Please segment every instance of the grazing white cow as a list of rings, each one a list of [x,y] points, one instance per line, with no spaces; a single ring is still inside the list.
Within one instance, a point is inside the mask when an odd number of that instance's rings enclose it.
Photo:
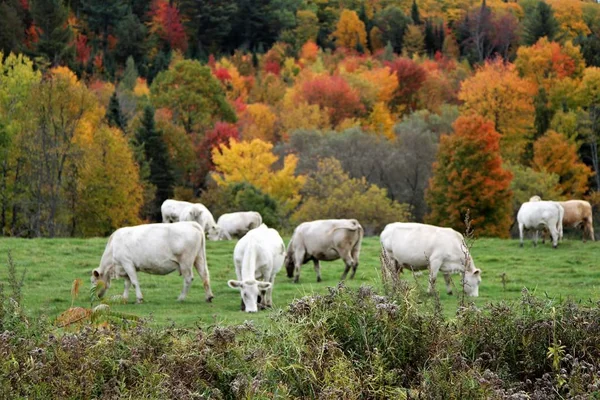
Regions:
[[[454,272],[464,272],[464,278],[463,285],[465,293],[470,296],[478,296],[478,292],[481,281],[481,270],[476,268],[474,262],[462,235],[451,228],[445,228],[419,223],[398,223],[387,224],[380,237],[383,250],[395,263],[396,269],[399,273],[405,267],[415,271],[430,268],[429,287],[429,292],[434,291],[437,274],[441,271],[444,275],[448,295],[452,293],[450,274]]]
[[[227,213],[220,216],[217,221],[217,224],[220,230],[220,240],[231,240],[233,236],[241,238],[249,231],[258,227],[262,224],[262,218],[259,212],[249,211],[247,212],[241,212]]]
[[[192,203],[183,201],[168,199],[163,202],[161,209],[163,223],[169,223],[181,221],[195,221],[199,223],[207,234],[210,241],[211,240],[219,240],[220,230],[216,223],[212,214],[202,203]]]
[[[560,205],[559,209],[560,215],[560,221],[557,227],[558,229],[559,240],[562,240],[563,236],[563,222],[565,214],[565,209],[563,206],[562,208],[563,202],[554,202]],[[533,195],[529,200],[529,202],[538,202],[542,201],[541,197],[537,195]],[[542,230],[542,243],[545,244],[545,240],[546,232],[545,230]],[[538,231],[536,230],[535,234],[537,235]]]
[[[282,267],[285,256],[285,244],[277,231],[263,224],[258,227],[247,232],[247,234],[239,240],[234,249],[234,261],[236,272],[237,280],[229,280],[228,284],[231,288],[239,289],[242,297],[241,310],[248,312],[257,312],[259,302],[262,307],[272,307],[272,293],[275,277]]]
[[[142,303],[143,298],[137,276],[137,270],[151,274],[165,275],[177,270],[184,278],[183,289],[178,299],[180,301],[184,300],[187,294],[193,278],[193,266],[202,279],[205,291],[206,301],[210,302],[214,296],[211,290],[209,273],[206,258],[204,232],[201,226],[195,222],[180,222],[172,224],[151,224],[120,228],[111,235],[102,257],[99,267],[92,272],[91,281],[94,285],[101,281],[104,283],[97,293],[101,298],[111,285],[111,279],[121,277],[125,278],[125,289],[122,297],[128,299],[130,284],[135,287],[137,303]]]
[[[562,228],[562,217],[565,211],[559,203],[551,201],[533,201],[523,203],[520,208],[517,215],[517,221],[519,226],[520,246],[523,247],[523,235],[524,229],[530,229],[534,230],[534,246],[537,246],[538,236],[538,231],[544,228],[548,229],[552,238],[554,248],[557,248],[560,235]]]
[[[352,272],[350,279],[354,277],[358,266],[361,243],[364,233],[363,228],[356,219],[332,219],[328,220],[318,220],[310,222],[305,222],[296,227],[287,249],[286,262],[287,277],[294,278],[294,282],[299,283],[300,267],[312,259],[317,277],[317,282],[321,282],[320,261],[333,261],[341,258],[345,264],[345,270],[341,277],[343,281],[352,267]]]

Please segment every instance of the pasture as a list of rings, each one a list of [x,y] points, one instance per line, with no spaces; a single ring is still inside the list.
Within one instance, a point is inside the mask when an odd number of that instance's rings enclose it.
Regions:
[[[572,298],[582,302],[600,300],[600,242],[583,243],[579,240],[564,240],[555,251],[548,242],[535,248],[529,240],[522,249],[517,240],[477,239],[472,249],[475,265],[483,271],[479,298],[466,300],[482,306],[488,303],[519,298],[524,287],[538,296],[560,299]],[[71,306],[71,284],[77,277],[84,282],[74,306],[89,306],[89,280],[92,269],[97,267],[106,243],[106,238],[80,239],[22,239],[2,238],[0,242],[0,282],[5,282],[7,277],[6,261],[9,249],[20,274],[26,269],[23,291],[23,304],[32,315],[45,314],[52,318]],[[145,317],[151,317],[154,324],[163,326],[173,322],[179,326],[205,326],[215,324],[235,324],[251,319],[258,323],[269,320],[270,311],[262,311],[257,314],[241,313],[239,292],[228,287],[226,281],[235,278],[232,255],[236,241],[216,242],[207,241],[207,254],[212,286],[215,298],[211,304],[204,302],[204,292],[197,273],[185,303],[175,301],[182,288],[182,278],[175,273],[166,276],[138,275],[145,302],[136,306],[134,293],[130,293],[129,304],[113,304],[113,309]],[[311,262],[302,267],[300,284],[294,284],[282,269],[277,277],[273,297],[275,309],[287,306],[293,299],[314,293],[327,293],[328,287],[336,285],[343,270],[343,262],[337,261],[332,263],[322,262],[323,282],[317,283]],[[349,288],[367,285],[381,289],[379,254],[380,250],[379,237],[368,237],[363,240],[359,267],[355,279],[346,281]],[[453,275],[453,282],[457,286],[452,297],[446,294],[442,275],[437,280],[437,287],[446,316],[452,316],[460,302],[460,275]],[[425,292],[427,285],[426,273],[416,278],[405,272],[404,277]],[[112,281],[107,297],[122,294],[123,280]],[[423,301],[431,301],[431,297],[422,294]]]

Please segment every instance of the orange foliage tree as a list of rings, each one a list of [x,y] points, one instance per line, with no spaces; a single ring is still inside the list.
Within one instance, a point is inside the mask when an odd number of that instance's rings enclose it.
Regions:
[[[425,197],[431,212],[426,217],[427,222],[442,226],[448,226],[460,231],[464,230],[464,219],[466,211],[470,210],[472,225],[477,235],[507,237],[511,223],[512,207],[512,193],[510,189],[512,174],[502,167],[502,159],[499,152],[500,136],[495,130],[492,122],[478,115],[460,116],[454,123],[455,134],[442,136],[436,162],[433,166],[433,175]]]
[[[182,24],[178,9],[165,0],[154,0],[150,12],[151,20],[149,23],[150,31],[157,34],[162,39],[169,44],[171,48],[183,51],[187,50],[187,39],[183,24]]]
[[[339,47],[344,47],[350,49],[355,49],[359,46],[362,46],[362,49],[366,49],[366,35],[365,24],[361,21],[356,12],[346,9],[341,12],[340,18],[336,26],[336,30],[332,35],[336,40],[336,45]]]
[[[518,163],[532,134],[532,130],[534,119],[534,111],[533,98],[536,89],[535,85],[519,77],[514,65],[497,60],[486,63],[478,69],[475,75],[465,80],[462,84],[458,97],[464,102],[463,109],[476,113],[493,122],[495,130],[502,134],[501,145],[502,157],[506,160]]]
[[[559,177],[557,188],[561,196],[565,198],[580,198],[588,189],[588,181],[592,174],[592,170],[586,165],[580,161],[577,155],[576,145],[572,143],[563,135],[554,131],[548,131],[545,135],[539,138],[534,144],[534,149],[533,166],[535,170],[544,172],[557,174]]]
[[[331,123],[336,126],[345,119],[360,116],[364,113],[364,106],[361,104],[359,94],[354,90],[350,86],[341,76],[329,76],[325,75],[314,78],[303,83],[300,89],[301,97],[310,104],[316,104],[328,110]]]
[[[277,117],[271,110],[268,105],[260,103],[255,103],[247,106],[245,112],[241,115],[239,123],[242,136],[245,140],[260,139],[265,141],[274,142],[276,138],[275,133],[275,125],[277,121]]]

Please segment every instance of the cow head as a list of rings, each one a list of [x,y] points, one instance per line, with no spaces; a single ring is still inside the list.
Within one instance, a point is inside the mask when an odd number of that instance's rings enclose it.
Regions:
[[[240,290],[242,299],[245,305],[245,312],[257,312],[258,308],[258,298],[262,291],[268,290],[271,286],[271,283],[267,282],[252,280],[239,281],[237,280],[229,280],[228,285],[232,288]]]
[[[481,281],[481,270],[476,268],[471,271],[465,271],[463,285],[464,290],[466,295],[474,297],[478,297],[478,292]]]
[[[215,224],[215,225],[210,226],[207,230],[207,235],[209,240],[214,241],[222,240],[221,230],[219,226]]]
[[[293,278],[294,276],[295,268],[294,257],[288,253],[285,257],[284,262],[288,278]]]
[[[101,273],[99,269],[93,269],[91,277],[91,282],[93,286],[96,286],[96,293],[99,298],[102,298],[106,292],[110,288],[111,280],[111,273]]]

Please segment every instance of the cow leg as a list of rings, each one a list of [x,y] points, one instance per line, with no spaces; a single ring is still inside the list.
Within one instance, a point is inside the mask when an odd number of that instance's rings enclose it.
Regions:
[[[533,235],[534,243],[534,247],[537,247],[538,241],[538,232],[539,232],[536,228],[536,231],[535,229]]]
[[[558,230],[554,227],[550,226],[552,227],[549,227],[550,234],[552,238],[552,242],[553,248],[557,248],[558,244],[558,240],[559,236]]]
[[[592,219],[590,216],[586,221],[586,226],[588,230],[591,241],[595,241],[594,231],[593,226]]]
[[[429,271],[429,284],[428,291],[430,294],[434,292],[435,288],[436,279],[438,274],[441,267],[441,262],[437,260],[430,260]]]
[[[181,267],[180,265],[180,270],[182,274],[183,278],[183,288],[181,293],[179,297],[178,296],[178,301],[183,301],[187,295],[188,292],[190,287],[193,280],[193,272],[191,266],[188,267],[186,266]]]
[[[358,241],[355,245],[352,250],[351,256],[353,261],[352,270],[352,274],[350,278],[353,279],[356,273],[359,263],[359,258],[361,246],[361,240],[358,240]]]
[[[136,301],[138,304],[143,302],[143,296],[140,287],[139,282],[137,277],[137,273],[133,264],[128,264],[124,263],[122,266],[128,277],[130,282],[134,287],[136,292]]]
[[[341,280],[345,280],[350,269],[353,268],[354,270],[354,261],[349,251],[342,254],[341,253],[341,258],[342,258],[345,264],[345,268],[344,272],[341,277]],[[354,276],[354,271],[352,275],[351,276],[351,280]]]
[[[322,281],[321,274],[320,261],[317,259],[313,259],[314,267],[315,272],[317,277],[317,282],[321,282]]]
[[[544,228],[541,232],[542,242],[543,246],[545,243],[546,235],[546,231]]]
[[[522,223],[519,223],[519,229],[520,243],[520,247],[523,247],[523,229],[524,227]]]
[[[453,293],[452,286],[452,282],[451,278],[450,273],[444,273],[444,278],[446,285],[447,293],[448,295],[452,295]]]
[[[245,311],[245,304],[242,298],[241,303],[241,308],[240,306],[241,311]]]
[[[265,295],[265,306],[269,308],[273,307],[272,306],[272,293],[274,285],[275,276],[273,275],[269,281],[271,283],[271,287],[266,290]]]
[[[124,291],[122,296],[125,302],[127,302],[129,295],[129,290],[131,285],[131,281],[127,275],[124,279]]]
[[[299,283],[300,275],[300,271],[301,267],[304,262],[304,255],[303,251],[299,250],[301,251],[296,251],[294,254],[294,283]]]
[[[203,286],[205,291],[205,298],[207,302],[211,302],[214,297],[211,289],[210,282],[210,276],[209,271],[207,266],[205,249],[203,244],[203,248],[200,253],[201,254],[196,255],[194,262],[194,266],[196,270],[201,278],[203,282]]]

